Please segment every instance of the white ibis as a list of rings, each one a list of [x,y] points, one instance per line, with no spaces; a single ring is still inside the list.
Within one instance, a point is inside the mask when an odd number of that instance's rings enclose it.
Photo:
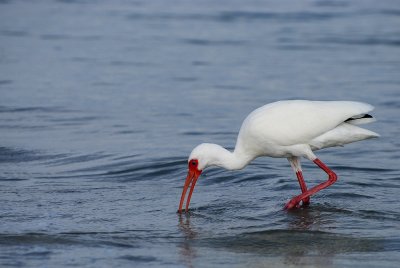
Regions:
[[[188,173],[181,196],[178,213],[182,213],[183,204],[188,188],[190,188],[186,203],[186,211],[188,211],[192,194],[197,181],[203,170],[210,166],[216,166],[231,170],[238,170],[243,168],[257,157],[266,156],[278,158],[287,158],[296,174],[302,193],[294,197],[286,204],[285,209],[291,209],[309,205],[310,196],[334,183],[337,179],[337,175],[316,156],[313,151],[329,147],[340,146],[346,144],[380,136],[376,133],[359,127],[355,125],[376,121],[369,113],[374,107],[365,103],[349,101],[323,101],[289,100],[271,103],[263,106],[250,113],[244,121],[239,132],[235,148],[233,153],[216,144],[204,143],[199,145],[193,149],[188,160]],[[302,156],[312,161],[328,174],[328,180],[318,185],[308,189],[303,178],[300,160]]]

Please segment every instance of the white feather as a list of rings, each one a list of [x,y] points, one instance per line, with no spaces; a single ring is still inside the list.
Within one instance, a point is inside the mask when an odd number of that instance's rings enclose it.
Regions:
[[[356,126],[354,125],[374,121],[374,118],[361,118],[366,114],[373,110],[373,106],[365,103],[349,101],[321,101],[289,100],[268,104],[257,109],[250,113],[244,121],[239,132],[234,152],[230,152],[218,145],[212,144],[201,144],[192,151],[189,159],[199,159],[199,165],[201,169],[213,165],[224,167],[228,169],[241,169],[254,159],[260,156],[281,157],[293,157],[304,156],[311,160],[316,158],[313,151],[328,147],[338,146],[366,139],[378,137],[377,133]],[[344,122],[350,118],[357,118],[348,122]]]

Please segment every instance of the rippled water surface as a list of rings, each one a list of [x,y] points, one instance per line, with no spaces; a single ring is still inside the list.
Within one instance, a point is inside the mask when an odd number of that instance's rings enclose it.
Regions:
[[[398,1],[85,1],[10,1],[0,2],[0,266],[37,267],[77,266],[86,267],[396,267],[400,261],[400,140],[400,75],[400,5]],[[244,170],[232,172],[211,168],[204,172],[195,190],[189,214],[179,216],[176,212],[186,172],[187,157],[194,146],[202,142],[214,142],[232,150],[242,121],[249,112],[264,104],[278,99],[358,100],[374,104],[377,122],[367,127],[381,134],[381,138],[319,152],[318,156],[339,174],[339,181],[311,198],[311,207],[288,212],[282,209],[285,203],[301,191],[286,159],[258,159]],[[309,186],[324,181],[325,175],[311,163],[303,161],[304,175]]]

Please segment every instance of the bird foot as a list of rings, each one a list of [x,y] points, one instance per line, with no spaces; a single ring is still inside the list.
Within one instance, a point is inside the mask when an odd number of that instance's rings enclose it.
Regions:
[[[299,201],[298,201],[294,199],[291,200],[286,204],[284,208],[285,210],[289,210],[295,208],[300,208],[300,206]]]
[[[285,206],[284,209],[287,210],[291,209],[304,207],[308,207],[310,203],[310,199],[308,198],[306,198],[302,200],[298,200],[298,198],[294,197],[296,198],[292,198]]]
[[[302,202],[301,207],[308,207],[310,204],[310,197],[303,199]]]

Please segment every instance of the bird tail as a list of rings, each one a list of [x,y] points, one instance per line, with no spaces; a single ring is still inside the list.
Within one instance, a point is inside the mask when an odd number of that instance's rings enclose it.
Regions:
[[[327,132],[311,141],[310,145],[313,150],[316,150],[329,147],[340,146],[350,143],[363,140],[372,138],[376,138],[380,136],[379,134],[374,132],[354,125],[349,123],[343,123],[332,130]]]

